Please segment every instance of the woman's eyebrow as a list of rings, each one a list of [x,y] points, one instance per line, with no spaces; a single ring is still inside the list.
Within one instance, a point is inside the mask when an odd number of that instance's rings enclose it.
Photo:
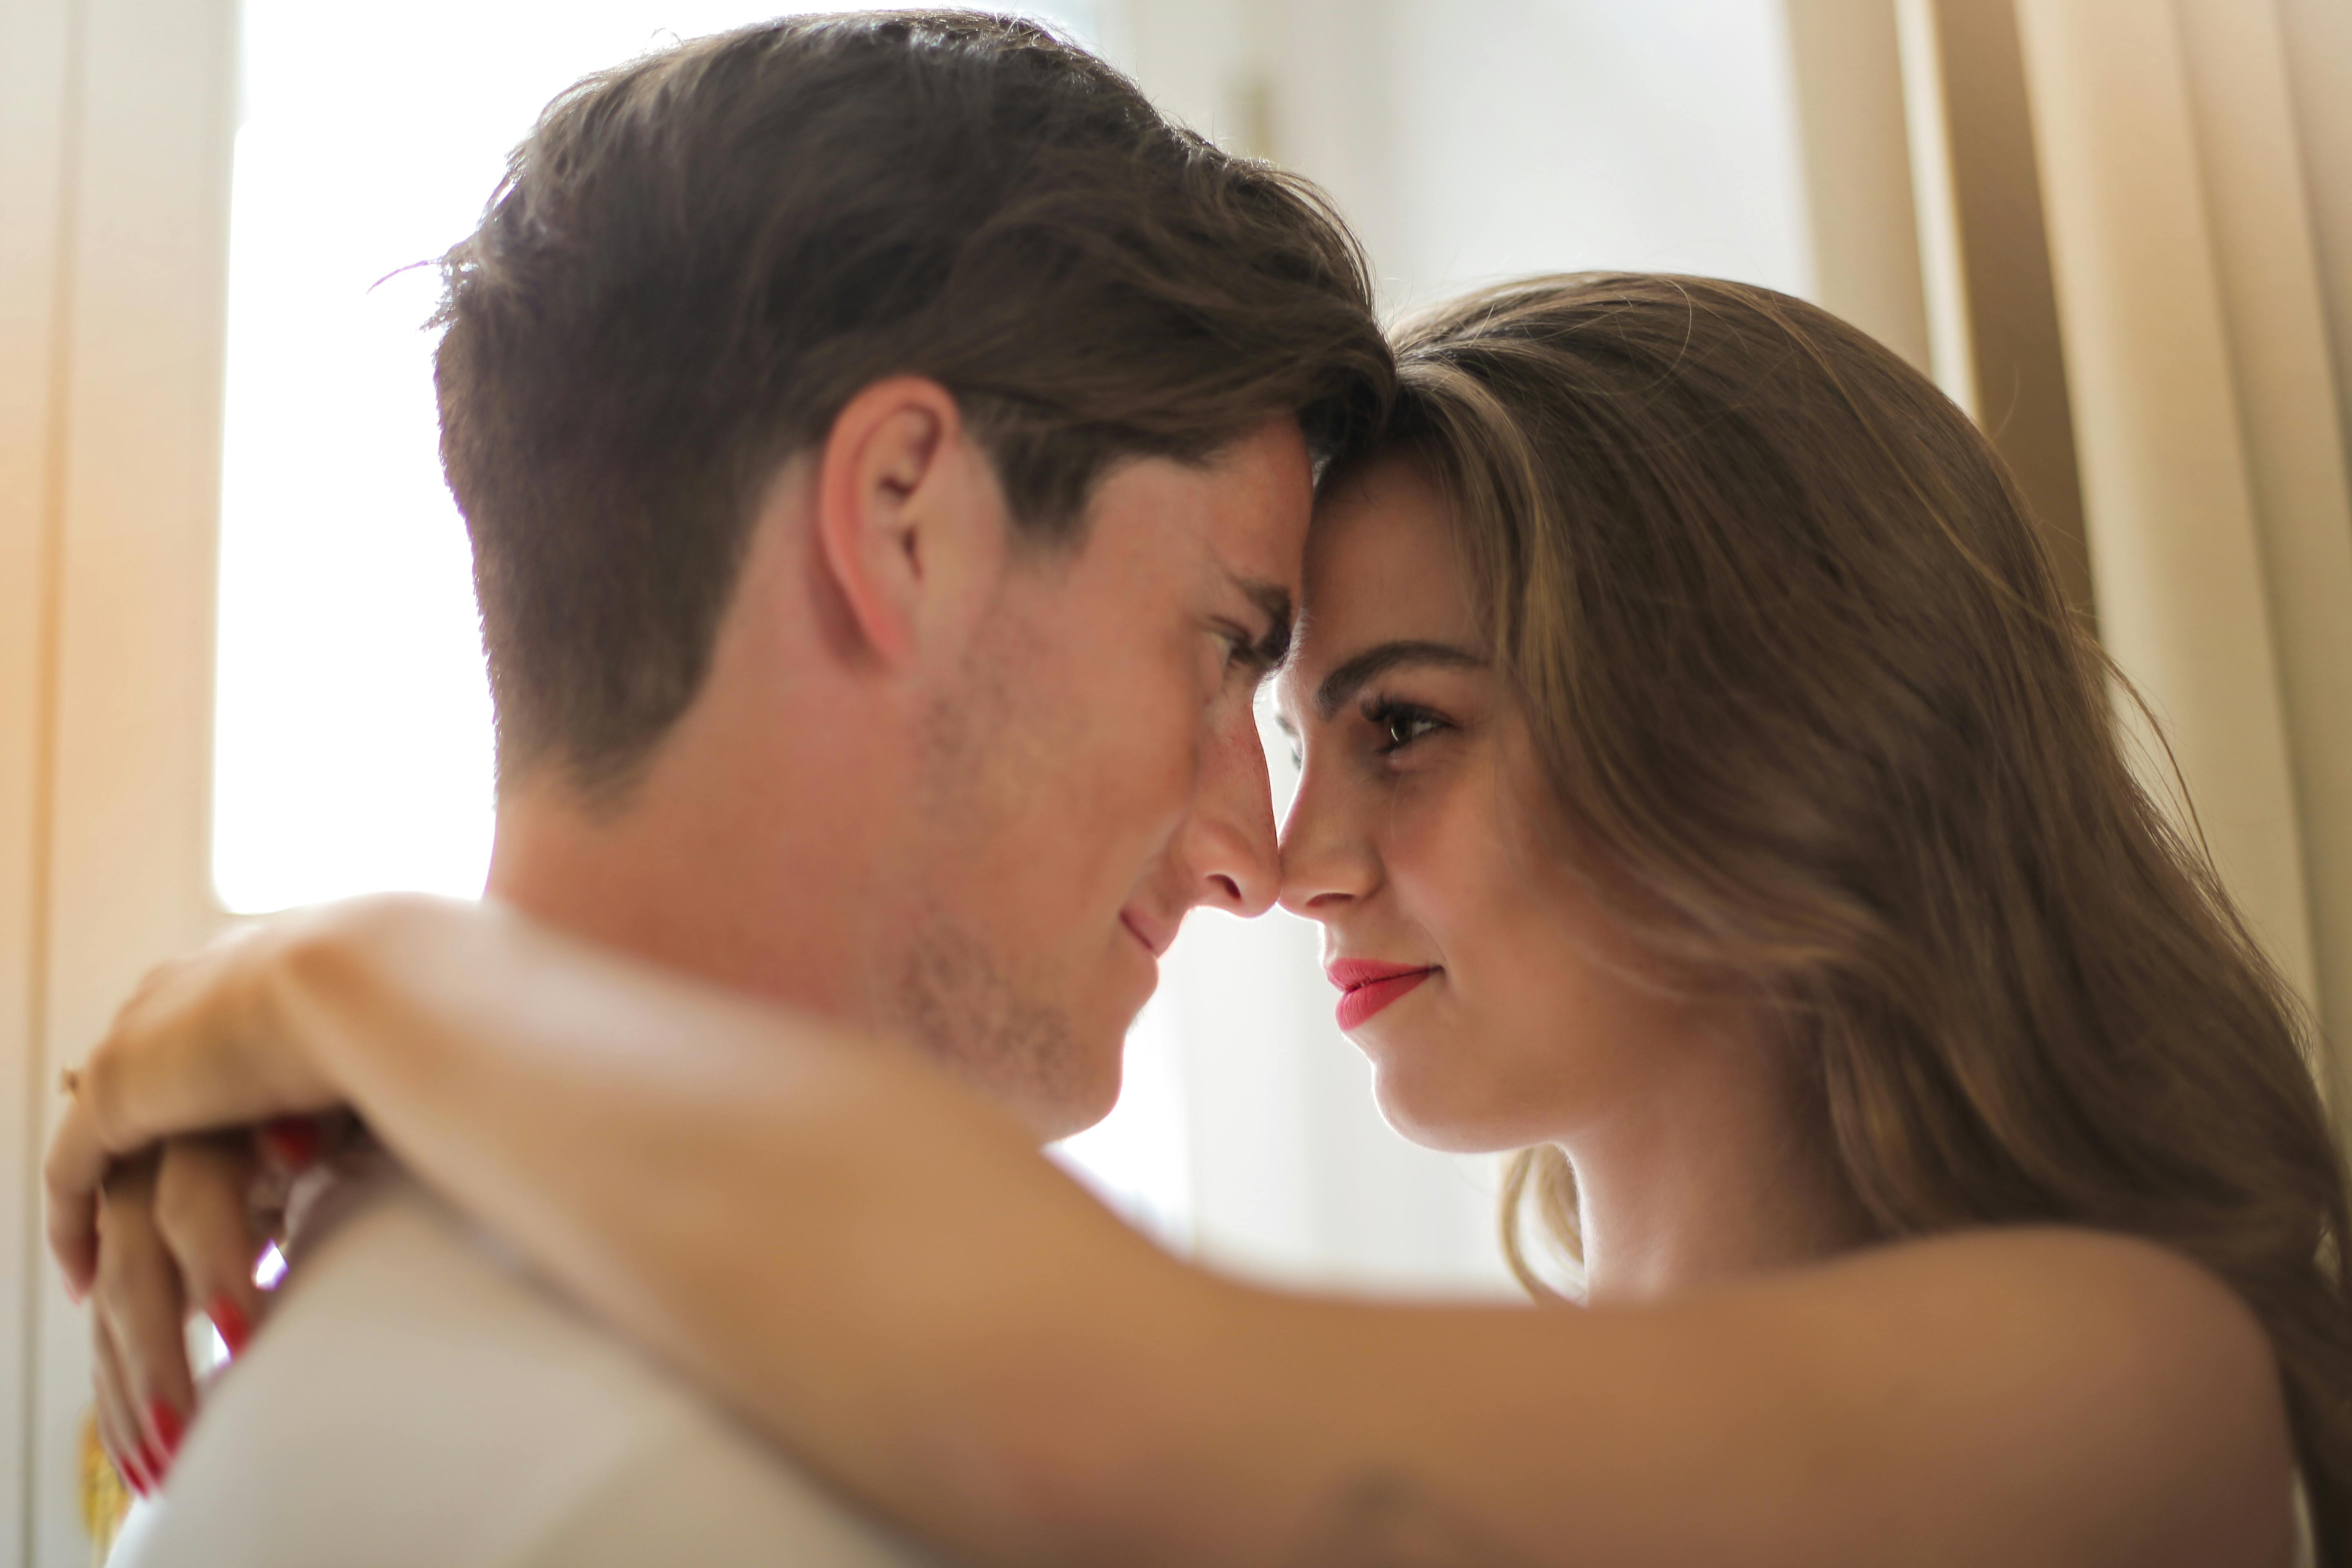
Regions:
[[[1332,671],[1318,688],[1314,700],[1318,715],[1327,721],[1364,684],[1388,671],[1403,666],[1432,666],[1458,668],[1481,668],[1487,663],[1481,656],[1453,645],[1421,640],[1399,640],[1379,645],[1353,657]]]

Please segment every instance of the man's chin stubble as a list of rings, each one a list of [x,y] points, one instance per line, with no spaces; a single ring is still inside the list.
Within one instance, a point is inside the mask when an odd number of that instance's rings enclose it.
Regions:
[[[923,921],[888,995],[878,998],[877,1011],[954,1073],[1052,1140],[1080,1130],[1108,1108],[1094,1106],[1082,1051],[1065,1010],[1019,986],[982,943],[942,916]]]
[[[1093,1123],[1109,1110],[1082,1040],[1066,1010],[1043,984],[1024,984],[971,930],[936,904],[926,904],[896,975],[883,975],[875,1015],[908,1034],[959,1077],[994,1099],[1047,1139],[1066,1136]],[[1066,721],[1058,704],[1039,697],[1052,654],[1040,647],[1036,628],[1001,610],[992,619],[986,645],[972,651],[961,687],[926,712],[923,742],[923,820],[934,831],[953,824],[953,833],[918,858],[934,875],[965,846],[998,842],[1021,830],[1034,780],[1051,777],[1081,740],[1058,727]],[[1111,1099],[1116,1098],[1120,1042],[1108,1042]]]

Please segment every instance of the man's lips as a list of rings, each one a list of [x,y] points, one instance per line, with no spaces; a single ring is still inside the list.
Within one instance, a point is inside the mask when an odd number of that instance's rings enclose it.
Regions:
[[[1336,1007],[1337,1022],[1343,1032],[1354,1029],[1412,990],[1436,972],[1434,966],[1396,964],[1366,960],[1339,959],[1327,964],[1327,975],[1343,993]]]
[[[1121,911],[1120,921],[1155,959],[1163,956],[1174,939],[1175,931],[1172,927],[1164,930],[1132,908]]]

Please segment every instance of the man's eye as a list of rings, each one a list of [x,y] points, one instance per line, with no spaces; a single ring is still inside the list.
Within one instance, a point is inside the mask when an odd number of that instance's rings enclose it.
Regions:
[[[1265,674],[1271,667],[1266,649],[1266,638],[1254,636],[1244,628],[1228,626],[1218,628],[1217,636],[1227,646],[1227,668],[1245,668],[1256,674]]]

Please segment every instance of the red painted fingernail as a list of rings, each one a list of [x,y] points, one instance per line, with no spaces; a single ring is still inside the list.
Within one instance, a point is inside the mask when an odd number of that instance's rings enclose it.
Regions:
[[[167,1473],[183,1436],[184,1423],[179,1412],[164,1400],[158,1398],[149,1402],[146,1413],[147,1423],[152,1440],[149,1455],[152,1469],[159,1483]]]
[[[142,1498],[148,1497],[152,1487],[136,1455],[126,1454],[116,1458],[116,1468],[118,1475],[132,1491]]]
[[[226,1347],[231,1361],[241,1356],[251,1337],[251,1324],[235,1299],[224,1294],[215,1298],[206,1309],[206,1314]]]
[[[321,1133],[316,1121],[307,1117],[289,1117],[276,1120],[263,1125],[257,1135],[264,1149],[278,1164],[292,1172],[301,1172],[316,1162],[320,1150]]]

